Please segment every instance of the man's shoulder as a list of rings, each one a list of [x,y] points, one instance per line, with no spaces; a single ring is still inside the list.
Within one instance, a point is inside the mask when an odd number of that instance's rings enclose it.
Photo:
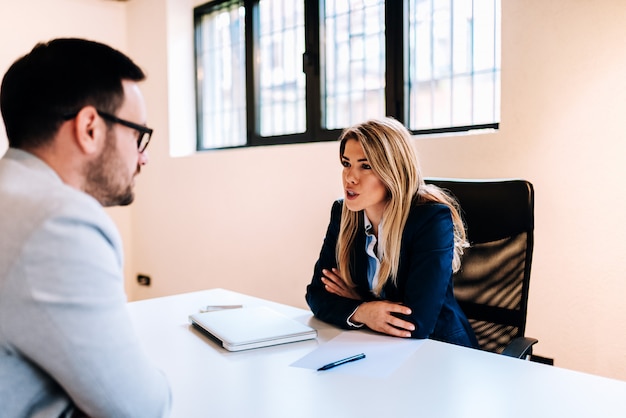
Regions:
[[[97,201],[87,194],[83,192],[66,185],[56,173],[42,161],[22,151],[10,149],[0,161],[0,202],[4,202],[2,213],[13,213],[17,216],[27,216],[23,213],[53,213],[58,211],[67,212],[77,211],[76,212],[94,215],[105,212]]]
[[[98,202],[90,196],[65,184],[51,169],[47,170],[38,163],[32,161],[25,163],[18,161],[3,158],[0,162],[0,211],[3,215],[0,221],[0,234],[6,237],[10,237],[14,240],[12,245],[18,245],[35,231],[39,230],[47,224],[60,222],[65,225],[76,224],[89,225],[103,231],[108,235],[117,234],[113,222]]]

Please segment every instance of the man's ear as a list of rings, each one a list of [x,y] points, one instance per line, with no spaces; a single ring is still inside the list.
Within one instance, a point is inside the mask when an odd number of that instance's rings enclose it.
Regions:
[[[98,152],[102,145],[101,144],[106,136],[106,125],[103,120],[99,117],[98,113],[95,107],[91,106],[84,106],[76,115],[74,128],[75,138],[77,146],[86,154],[90,155]]]

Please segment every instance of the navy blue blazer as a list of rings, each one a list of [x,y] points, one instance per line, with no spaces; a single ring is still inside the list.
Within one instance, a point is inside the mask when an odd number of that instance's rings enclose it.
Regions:
[[[472,328],[453,295],[452,264],[454,245],[453,224],[450,209],[444,204],[428,203],[414,205],[410,212],[402,237],[398,274],[395,285],[390,279],[384,286],[384,300],[402,303],[411,308],[413,314],[406,316],[398,315],[414,324],[413,338],[428,338],[476,348],[478,344]],[[362,301],[342,297],[326,291],[321,280],[323,269],[337,268],[335,252],[339,232],[343,200],[341,199],[333,203],[330,221],[311,283],[307,287],[306,300],[314,315],[324,321],[345,329],[351,329],[346,320]],[[366,237],[362,216],[351,254],[350,272],[357,291],[364,301],[378,300],[370,291],[367,276],[368,261],[365,247]]]

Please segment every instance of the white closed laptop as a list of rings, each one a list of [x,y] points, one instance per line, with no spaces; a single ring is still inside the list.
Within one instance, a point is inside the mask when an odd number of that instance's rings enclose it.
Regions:
[[[317,338],[317,331],[310,327],[271,309],[264,306],[258,307],[246,307],[193,314],[189,316],[190,322],[197,328],[218,340],[224,348],[230,351],[237,351]]]

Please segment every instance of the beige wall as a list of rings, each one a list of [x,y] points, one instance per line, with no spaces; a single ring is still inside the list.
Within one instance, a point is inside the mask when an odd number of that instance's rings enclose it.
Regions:
[[[626,53],[624,49],[626,10],[622,1],[502,0],[502,127],[497,133],[416,139],[415,143],[427,176],[490,177],[522,177],[534,182],[536,193],[536,241],[529,307],[528,334],[538,338],[537,354],[554,357],[558,366],[626,380],[626,307],[622,300],[626,292],[625,237],[626,163]],[[185,156],[193,145],[193,113],[191,49],[191,9],[195,0],[132,0],[123,4],[98,0],[55,0],[53,9],[47,0],[24,0],[18,5],[0,5],[0,39],[16,39],[15,43],[0,49],[0,69],[4,69],[37,40],[62,35],[86,36],[111,43],[130,53],[150,76],[143,88],[156,134],[149,149],[151,160],[138,181],[136,202],[131,208],[111,211],[122,231],[127,249],[128,288],[131,298],[138,299],[215,287],[223,287],[304,307],[303,297],[326,227],[331,201],[341,194],[336,143],[324,143],[209,152]],[[137,287],[133,277],[138,271],[152,275],[152,287]]]

